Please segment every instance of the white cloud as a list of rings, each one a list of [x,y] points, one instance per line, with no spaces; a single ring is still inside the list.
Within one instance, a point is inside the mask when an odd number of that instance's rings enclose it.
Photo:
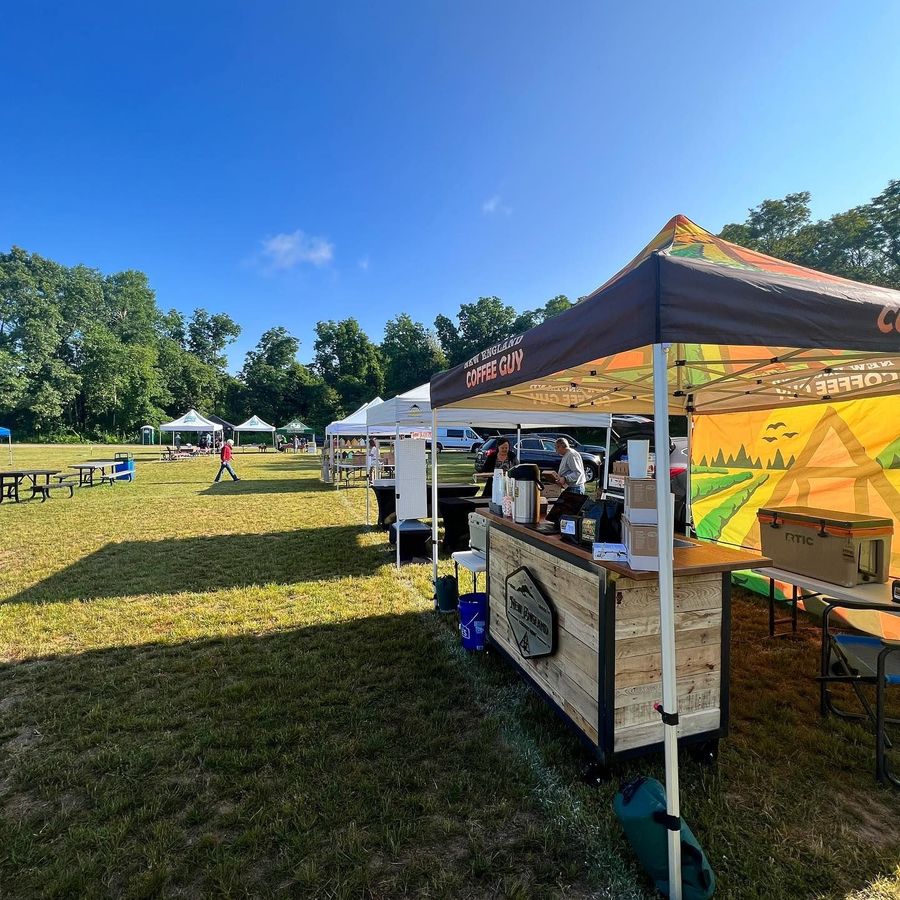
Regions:
[[[487,216],[492,216],[498,214],[509,216],[512,211],[511,207],[503,203],[502,198],[498,195],[494,195],[482,203],[482,213]]]
[[[360,269],[364,271],[368,271],[370,262],[369,256],[367,255],[358,260],[358,265]]]
[[[280,233],[264,239],[261,243],[261,256],[268,270],[289,270],[302,263],[306,263],[319,267],[326,265],[334,258],[334,244],[324,238],[308,235],[299,229],[291,233]]]

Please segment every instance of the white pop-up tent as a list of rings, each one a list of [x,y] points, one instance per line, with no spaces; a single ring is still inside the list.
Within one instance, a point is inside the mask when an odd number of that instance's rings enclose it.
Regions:
[[[552,409],[534,404],[524,403],[519,407],[500,409],[469,407],[448,407],[438,411],[431,407],[431,386],[429,382],[412,389],[367,411],[367,425],[371,433],[394,426],[398,433],[425,432],[436,433],[438,426],[458,426],[504,428],[515,429],[517,447],[520,441],[522,429],[549,427],[587,427],[607,430],[604,460],[603,487],[607,485],[612,416],[604,412],[577,413],[566,410]],[[437,579],[438,545],[438,517],[436,513],[432,516],[432,539],[433,577]],[[437,454],[432,454],[431,471],[432,509],[436,512],[438,488]]]
[[[656,447],[668,445],[668,414],[692,416],[747,410],[775,410],[847,399],[900,396],[900,292],[852,281],[769,257],[715,237],[683,216],[675,216],[627,267],[569,310],[480,354],[431,380],[434,407],[501,409],[528,403],[587,415],[596,410],[634,413],[653,412]],[[656,469],[663,727],[666,768],[670,897],[681,900],[681,885],[674,591],[668,472],[661,465]]]
[[[209,433],[214,437],[217,432],[222,432],[222,426],[207,419],[195,410],[193,408],[177,419],[159,426],[161,444],[163,433]]]
[[[254,415],[240,425],[234,426],[233,430],[237,437],[237,443],[240,444],[240,433],[271,433],[273,447],[275,444],[275,436],[276,428],[265,422],[258,416]]]

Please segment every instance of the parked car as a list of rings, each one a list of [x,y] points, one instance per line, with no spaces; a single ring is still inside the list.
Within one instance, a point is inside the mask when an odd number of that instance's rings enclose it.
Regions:
[[[438,452],[445,450],[463,450],[467,452],[475,452],[483,445],[484,439],[470,427],[438,427],[436,445]],[[427,445],[430,450],[431,441]]]
[[[518,447],[516,447],[516,435],[506,435],[515,450],[518,462],[537,464],[542,469],[558,469],[561,457],[556,453],[555,444],[556,438],[542,435],[524,434]],[[600,455],[583,450],[573,441],[573,447],[580,455],[584,464],[586,477],[589,482],[596,480],[602,472],[602,459]],[[483,472],[488,453],[496,446],[499,438],[491,438],[480,447],[475,456],[475,472]]]

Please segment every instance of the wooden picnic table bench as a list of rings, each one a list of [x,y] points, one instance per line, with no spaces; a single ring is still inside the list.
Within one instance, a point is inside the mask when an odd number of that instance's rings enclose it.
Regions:
[[[56,483],[38,484],[32,485],[32,497],[40,495],[42,503],[51,498],[52,491],[69,489],[69,499],[74,496],[75,483],[70,480],[63,480]]]
[[[133,471],[114,471],[110,473],[102,473],[99,483],[113,485],[117,480],[126,479],[130,480],[133,475]]]
[[[0,471],[0,504],[5,499],[12,500],[17,503],[21,501],[20,489],[25,482],[29,482],[32,489],[39,485],[39,480],[43,479],[45,484],[49,484],[50,478],[58,473],[59,469],[19,469],[13,470]],[[33,489],[31,497],[35,495]]]

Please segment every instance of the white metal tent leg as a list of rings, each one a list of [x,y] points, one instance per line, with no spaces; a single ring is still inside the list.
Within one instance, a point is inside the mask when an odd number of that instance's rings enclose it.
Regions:
[[[610,418],[610,422],[607,427],[607,431],[605,447],[604,466],[602,488],[602,492],[605,493],[608,489],[611,443],[612,421]]]
[[[438,478],[436,442],[437,434],[437,413],[433,408],[432,413],[431,458],[432,522],[432,548],[433,570],[433,581],[436,595],[436,584],[438,576],[438,521],[437,516]]]
[[[366,457],[365,462],[366,470],[365,468],[366,475],[365,479],[366,489],[366,526],[370,526],[370,492],[371,488],[370,481],[370,476],[371,468],[368,461],[369,451],[369,430],[367,424],[365,435],[365,451]]]
[[[694,534],[692,504],[691,494],[692,488],[691,468],[693,419],[692,414],[688,412],[687,419],[687,447],[686,451],[687,461],[685,484],[686,495],[685,502],[685,534],[690,537]]]
[[[516,446],[515,451],[516,455],[516,459],[518,463],[519,448],[521,443],[521,426],[520,424],[516,426]]]
[[[401,565],[400,557],[401,553],[400,547],[401,541],[401,521],[399,515],[400,498],[397,489],[399,480],[397,476],[397,472],[395,467],[395,521],[396,567],[399,572]],[[394,446],[395,466],[398,460],[399,424],[395,429],[395,441]]]
[[[665,778],[668,815],[677,819],[680,815],[677,726],[670,717],[677,715],[676,657],[675,649],[673,549],[673,521],[670,497],[670,476],[665,454],[660,448],[669,447],[667,361],[668,345],[654,344],[653,349],[654,424],[655,446],[657,450],[656,481],[658,525],[661,660],[662,664],[663,710],[672,724],[664,723]],[[668,859],[670,894],[671,900],[682,900],[680,830],[668,829]]]

